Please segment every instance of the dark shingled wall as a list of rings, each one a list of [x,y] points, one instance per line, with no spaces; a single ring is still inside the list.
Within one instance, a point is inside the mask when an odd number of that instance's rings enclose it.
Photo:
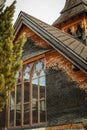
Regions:
[[[74,123],[82,122],[83,120],[83,119],[87,118],[87,93],[83,90],[73,81],[69,78],[67,74],[66,74],[61,70],[57,69],[59,68],[53,67],[55,68],[50,68],[46,70],[46,76],[47,92],[47,125],[49,126],[54,125],[58,125]]]

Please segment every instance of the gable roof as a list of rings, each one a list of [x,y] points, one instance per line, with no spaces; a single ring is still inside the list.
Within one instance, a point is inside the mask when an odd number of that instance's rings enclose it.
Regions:
[[[87,0],[66,0],[65,6],[64,7],[62,11],[61,10],[61,15],[60,16],[53,24],[54,26],[69,19],[78,15],[79,14],[81,14],[83,12],[87,12]]]
[[[86,73],[87,73],[87,46],[86,46],[79,41],[77,40],[72,36],[56,28],[41,21],[36,18],[29,15],[24,12],[20,12],[20,13],[16,22],[14,26],[14,31],[15,35],[17,34],[23,23],[25,25],[33,31],[49,44],[49,45],[59,52],[71,62],[75,65],[80,69]]]

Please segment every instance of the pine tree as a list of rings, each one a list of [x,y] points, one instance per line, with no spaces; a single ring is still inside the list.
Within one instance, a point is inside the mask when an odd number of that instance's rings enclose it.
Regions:
[[[17,72],[20,68],[22,64],[21,58],[22,54],[22,49],[26,39],[24,34],[20,37],[18,41],[15,42],[17,43],[13,43],[14,39],[15,39],[14,35],[13,20],[14,13],[15,9],[15,5],[16,1],[14,1],[8,8],[7,6],[4,10],[4,7],[0,9],[0,109],[1,111],[4,107],[8,98],[8,92],[14,90],[14,88],[16,80],[16,74]]]

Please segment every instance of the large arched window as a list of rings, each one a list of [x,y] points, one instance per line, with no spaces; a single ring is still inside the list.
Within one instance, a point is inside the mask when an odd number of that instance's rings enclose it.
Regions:
[[[9,127],[13,127],[29,125],[31,126],[36,124],[41,124],[45,122],[46,122],[46,89],[45,72],[44,59],[41,59],[34,62],[30,63],[24,65],[22,71],[18,72],[16,76],[17,80],[17,84],[14,91],[10,93],[9,110],[8,119],[9,117]]]

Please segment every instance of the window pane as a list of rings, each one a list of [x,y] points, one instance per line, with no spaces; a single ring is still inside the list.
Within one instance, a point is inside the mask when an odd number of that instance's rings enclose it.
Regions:
[[[29,63],[31,64],[28,64],[23,67],[24,77],[24,81],[29,81],[30,79],[30,74],[33,64],[34,63]]]
[[[45,77],[43,76],[44,77],[40,77],[40,83],[39,81],[40,85],[40,99],[43,98],[45,98],[45,88],[46,84],[45,81]]]
[[[36,80],[32,80],[32,96],[33,100],[37,100],[38,98],[38,79],[34,79]]]
[[[30,69],[29,66],[26,66],[24,70],[24,81],[28,81],[30,78],[30,74],[29,73]]]
[[[45,73],[43,69],[40,73],[40,77],[45,75]]]
[[[46,105],[44,100],[42,101],[40,101],[40,122],[45,122],[46,120]]]
[[[27,83],[24,83],[24,102],[29,102],[30,92],[30,86],[29,82],[25,82]]]
[[[29,104],[24,104],[24,124],[29,124],[30,120],[29,121],[30,113],[30,108]]]
[[[10,126],[14,126],[14,108],[11,108],[10,113]]]
[[[17,83],[21,83],[22,77],[21,71],[17,72],[16,76],[17,82]]]
[[[39,61],[38,61],[36,65],[36,71],[39,72],[41,71],[43,66],[43,62]]]
[[[18,105],[16,107],[16,126],[20,126],[21,124],[21,107],[22,106]]]
[[[35,71],[34,72],[32,79],[34,79],[38,78],[38,77]]]
[[[32,123],[38,123],[38,102],[33,102],[32,107]]]
[[[10,126],[14,126],[14,111],[15,99],[15,92],[11,92],[10,97]]]
[[[24,81],[29,81],[30,77],[29,73],[26,73],[24,76]]]
[[[15,103],[14,105],[15,101],[15,92],[11,92],[10,97],[10,103],[11,109],[13,107],[14,108]]]
[[[17,85],[16,96],[16,104],[22,103],[21,102],[21,85]]]

